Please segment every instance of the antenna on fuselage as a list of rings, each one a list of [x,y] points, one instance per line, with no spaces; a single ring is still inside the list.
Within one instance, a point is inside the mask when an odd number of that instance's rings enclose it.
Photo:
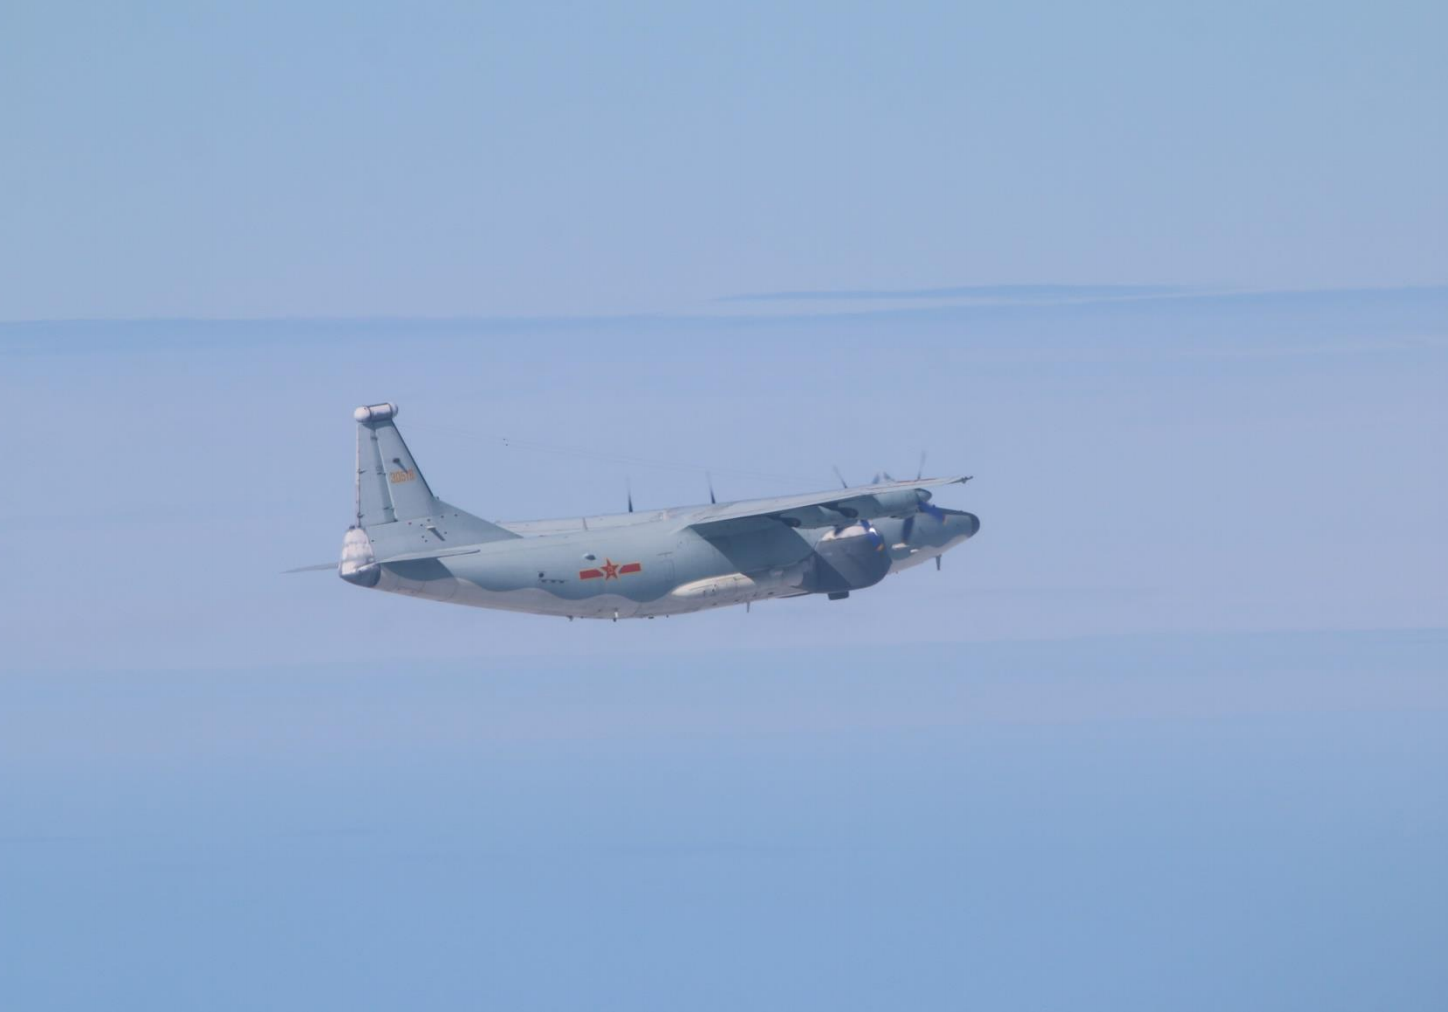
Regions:
[[[631,478],[626,477],[627,505],[629,514],[634,512],[634,507],[631,490]]]
[[[840,482],[842,487],[847,489],[850,487],[847,481],[846,481],[837,465],[832,465],[833,472]]]
[[[716,504],[717,500],[712,482],[712,476],[710,472],[706,471],[706,476],[711,504]]]
[[[362,493],[361,484],[363,471],[362,464],[362,425],[356,425],[357,432],[356,437],[356,474],[354,480],[355,519],[354,527],[360,528],[362,524]]]

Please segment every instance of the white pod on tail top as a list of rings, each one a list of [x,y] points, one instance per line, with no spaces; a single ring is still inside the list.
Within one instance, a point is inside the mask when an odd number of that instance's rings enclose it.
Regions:
[[[395,404],[388,402],[380,404],[367,406],[360,406],[354,410],[354,419],[358,422],[378,422],[387,420],[395,417],[399,409]]]

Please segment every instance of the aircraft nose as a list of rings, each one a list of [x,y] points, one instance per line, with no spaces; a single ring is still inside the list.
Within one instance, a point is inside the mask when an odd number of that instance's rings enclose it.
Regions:
[[[955,517],[959,530],[959,536],[966,538],[972,537],[977,533],[980,528],[980,523],[979,519],[976,515],[969,513],[962,513]]]

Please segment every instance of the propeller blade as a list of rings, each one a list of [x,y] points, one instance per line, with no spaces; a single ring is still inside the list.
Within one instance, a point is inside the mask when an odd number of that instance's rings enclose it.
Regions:
[[[902,525],[901,540],[907,543],[912,535],[916,516],[912,514],[906,517]]]
[[[869,520],[861,520],[860,523],[864,529],[866,538],[877,551],[883,550],[884,546],[884,539],[870,522]]]

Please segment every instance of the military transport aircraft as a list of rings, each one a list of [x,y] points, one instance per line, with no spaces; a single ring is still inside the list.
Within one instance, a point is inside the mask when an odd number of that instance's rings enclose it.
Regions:
[[[976,515],[932,505],[929,488],[966,482],[968,476],[895,481],[783,497],[632,512],[583,518],[493,523],[436,499],[396,427],[397,405],[385,403],[357,408],[356,522],[346,532],[337,571],[341,579],[359,586],[459,604],[576,618],[654,618],[726,605],[820,593],[835,601],[879,582],[888,574],[934,559],[979,531]],[[303,570],[331,569],[331,563]]]

